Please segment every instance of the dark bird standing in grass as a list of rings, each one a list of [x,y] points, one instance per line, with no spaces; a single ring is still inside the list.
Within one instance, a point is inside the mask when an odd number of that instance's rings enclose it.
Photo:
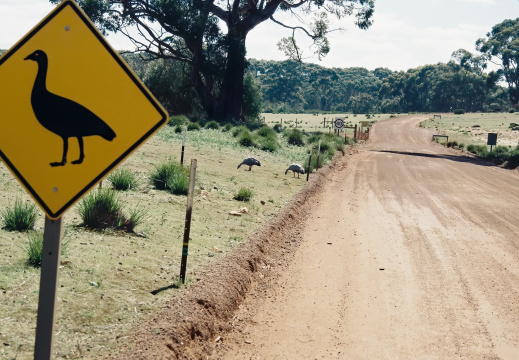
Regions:
[[[285,175],[287,175],[288,171],[293,171],[293,174],[295,178],[295,173],[298,173],[298,177],[299,179],[299,174],[304,174],[305,172],[303,167],[299,164],[291,164],[287,170],[285,171]]]
[[[247,158],[243,160],[242,163],[239,164],[237,168],[240,168],[241,165],[247,165],[249,166],[249,170],[250,172],[253,165],[261,166],[260,162],[256,159],[254,158]]]
[[[35,82],[32,90],[31,99],[32,108],[37,119],[42,126],[61,137],[63,141],[63,154],[61,162],[54,162],[49,165],[54,166],[63,166],[67,163],[68,139],[75,136],[78,140],[80,151],[80,158],[72,162],[72,164],[81,164],[85,158],[84,151],[83,137],[88,136],[99,136],[111,142],[116,136],[115,132],[102,120],[90,110],[79,104],[71,100],[49,92],[46,87],[46,80],[48,64],[48,59],[46,53],[41,50],[37,50],[24,59],[36,61],[38,65],[38,70]]]

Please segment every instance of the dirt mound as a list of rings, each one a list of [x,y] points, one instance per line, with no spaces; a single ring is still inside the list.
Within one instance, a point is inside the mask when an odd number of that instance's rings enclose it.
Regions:
[[[201,359],[210,357],[218,340],[224,338],[232,328],[233,314],[251,291],[260,289],[265,293],[269,283],[274,282],[278,272],[271,270],[282,268],[289,262],[302,239],[302,230],[300,226],[311,212],[315,201],[335,168],[346,159],[339,154],[330,165],[311,175],[309,183],[284,209],[259,232],[213,265],[180,297],[172,299],[163,310],[139,329],[132,337],[129,345],[113,358],[122,359]]]

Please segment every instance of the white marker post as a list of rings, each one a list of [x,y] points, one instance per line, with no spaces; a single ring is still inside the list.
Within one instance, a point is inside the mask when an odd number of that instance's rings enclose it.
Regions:
[[[61,248],[62,232],[62,216],[53,221],[46,215],[43,239],[42,259],[39,297],[34,357],[35,360],[50,360],[52,352],[55,317],[56,296],[58,285],[58,280]]]

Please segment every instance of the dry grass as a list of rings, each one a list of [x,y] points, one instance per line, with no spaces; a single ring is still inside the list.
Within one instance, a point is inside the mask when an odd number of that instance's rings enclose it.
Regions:
[[[167,126],[146,143],[120,167],[136,173],[139,187],[136,191],[120,192],[124,212],[128,213],[137,207],[144,207],[149,211],[142,224],[131,234],[110,230],[100,232],[87,230],[82,227],[76,204],[64,215],[65,241],[69,242],[60,271],[54,343],[55,358],[80,359],[92,359],[117,350],[111,348],[115,338],[124,338],[143,321],[183,290],[177,288],[184,226],[186,197],[173,195],[166,191],[154,190],[148,179],[155,165],[170,159],[180,159],[181,134],[175,134],[173,128]],[[189,251],[187,281],[195,281],[202,268],[246,239],[276,214],[306,183],[303,176],[300,180],[283,174],[289,163],[305,161],[307,148],[294,148],[288,146],[276,153],[268,153],[257,150],[249,151],[237,145],[231,135],[217,130],[188,132],[184,162],[188,166],[191,159],[197,159],[197,177]],[[32,359],[34,342],[40,271],[27,266],[24,245],[28,240],[27,234],[0,230],[0,344],[0,359]],[[29,199],[27,194],[4,166],[0,164],[0,208],[5,208],[17,198]],[[232,199],[233,195],[242,187],[250,188],[256,194],[247,205],[248,213],[239,217],[229,215],[229,211],[238,210],[245,204]],[[250,171],[235,167],[247,156],[256,156],[263,165]],[[40,210],[35,229],[43,232],[43,214]],[[168,288],[152,296],[151,291]],[[102,187],[109,187],[109,181],[105,180]]]
[[[261,116],[265,118],[265,123],[270,126],[273,126],[277,124],[281,124],[281,118],[283,121],[283,127],[288,129],[292,128],[296,128],[296,119],[297,121],[297,128],[309,132],[313,132],[317,131],[324,132],[333,132],[333,125],[329,122],[337,117],[345,117],[346,122],[346,126],[353,126],[360,123],[362,121],[375,121],[388,118],[390,115],[380,114],[371,115],[369,119],[363,114],[354,115],[350,114],[276,114],[266,113]],[[353,129],[346,129],[347,132],[353,134]],[[326,127],[323,126],[326,118]]]
[[[449,141],[455,141],[462,143],[466,146],[470,144],[479,145],[486,145],[489,132],[498,133],[498,140],[496,144],[515,147],[519,142],[519,131],[514,131],[509,129],[510,123],[519,123],[519,113],[469,113],[461,115],[447,114],[442,115],[442,119],[434,118],[430,119],[421,123],[421,125],[427,128],[432,128],[437,130],[438,134],[449,135]]]

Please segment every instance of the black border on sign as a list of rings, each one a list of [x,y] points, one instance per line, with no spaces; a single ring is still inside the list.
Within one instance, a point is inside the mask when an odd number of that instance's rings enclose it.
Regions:
[[[115,167],[134,151],[139,146],[163,125],[167,122],[168,115],[128,66],[111,47],[101,34],[86,15],[78,6],[75,2],[69,0],[61,3],[40,23],[25,36],[11,49],[0,58],[0,66],[18,50],[50,21],[64,9],[68,6],[72,8],[90,30],[140,90],[162,117],[161,120],[140,138],[135,143],[89,183],[61,208],[54,213],[49,208],[41,198],[34,190],[22,175],[0,149],[0,157],[18,179],[51,219],[57,219],[70,207],[76,202],[97,183],[101,180]]]

